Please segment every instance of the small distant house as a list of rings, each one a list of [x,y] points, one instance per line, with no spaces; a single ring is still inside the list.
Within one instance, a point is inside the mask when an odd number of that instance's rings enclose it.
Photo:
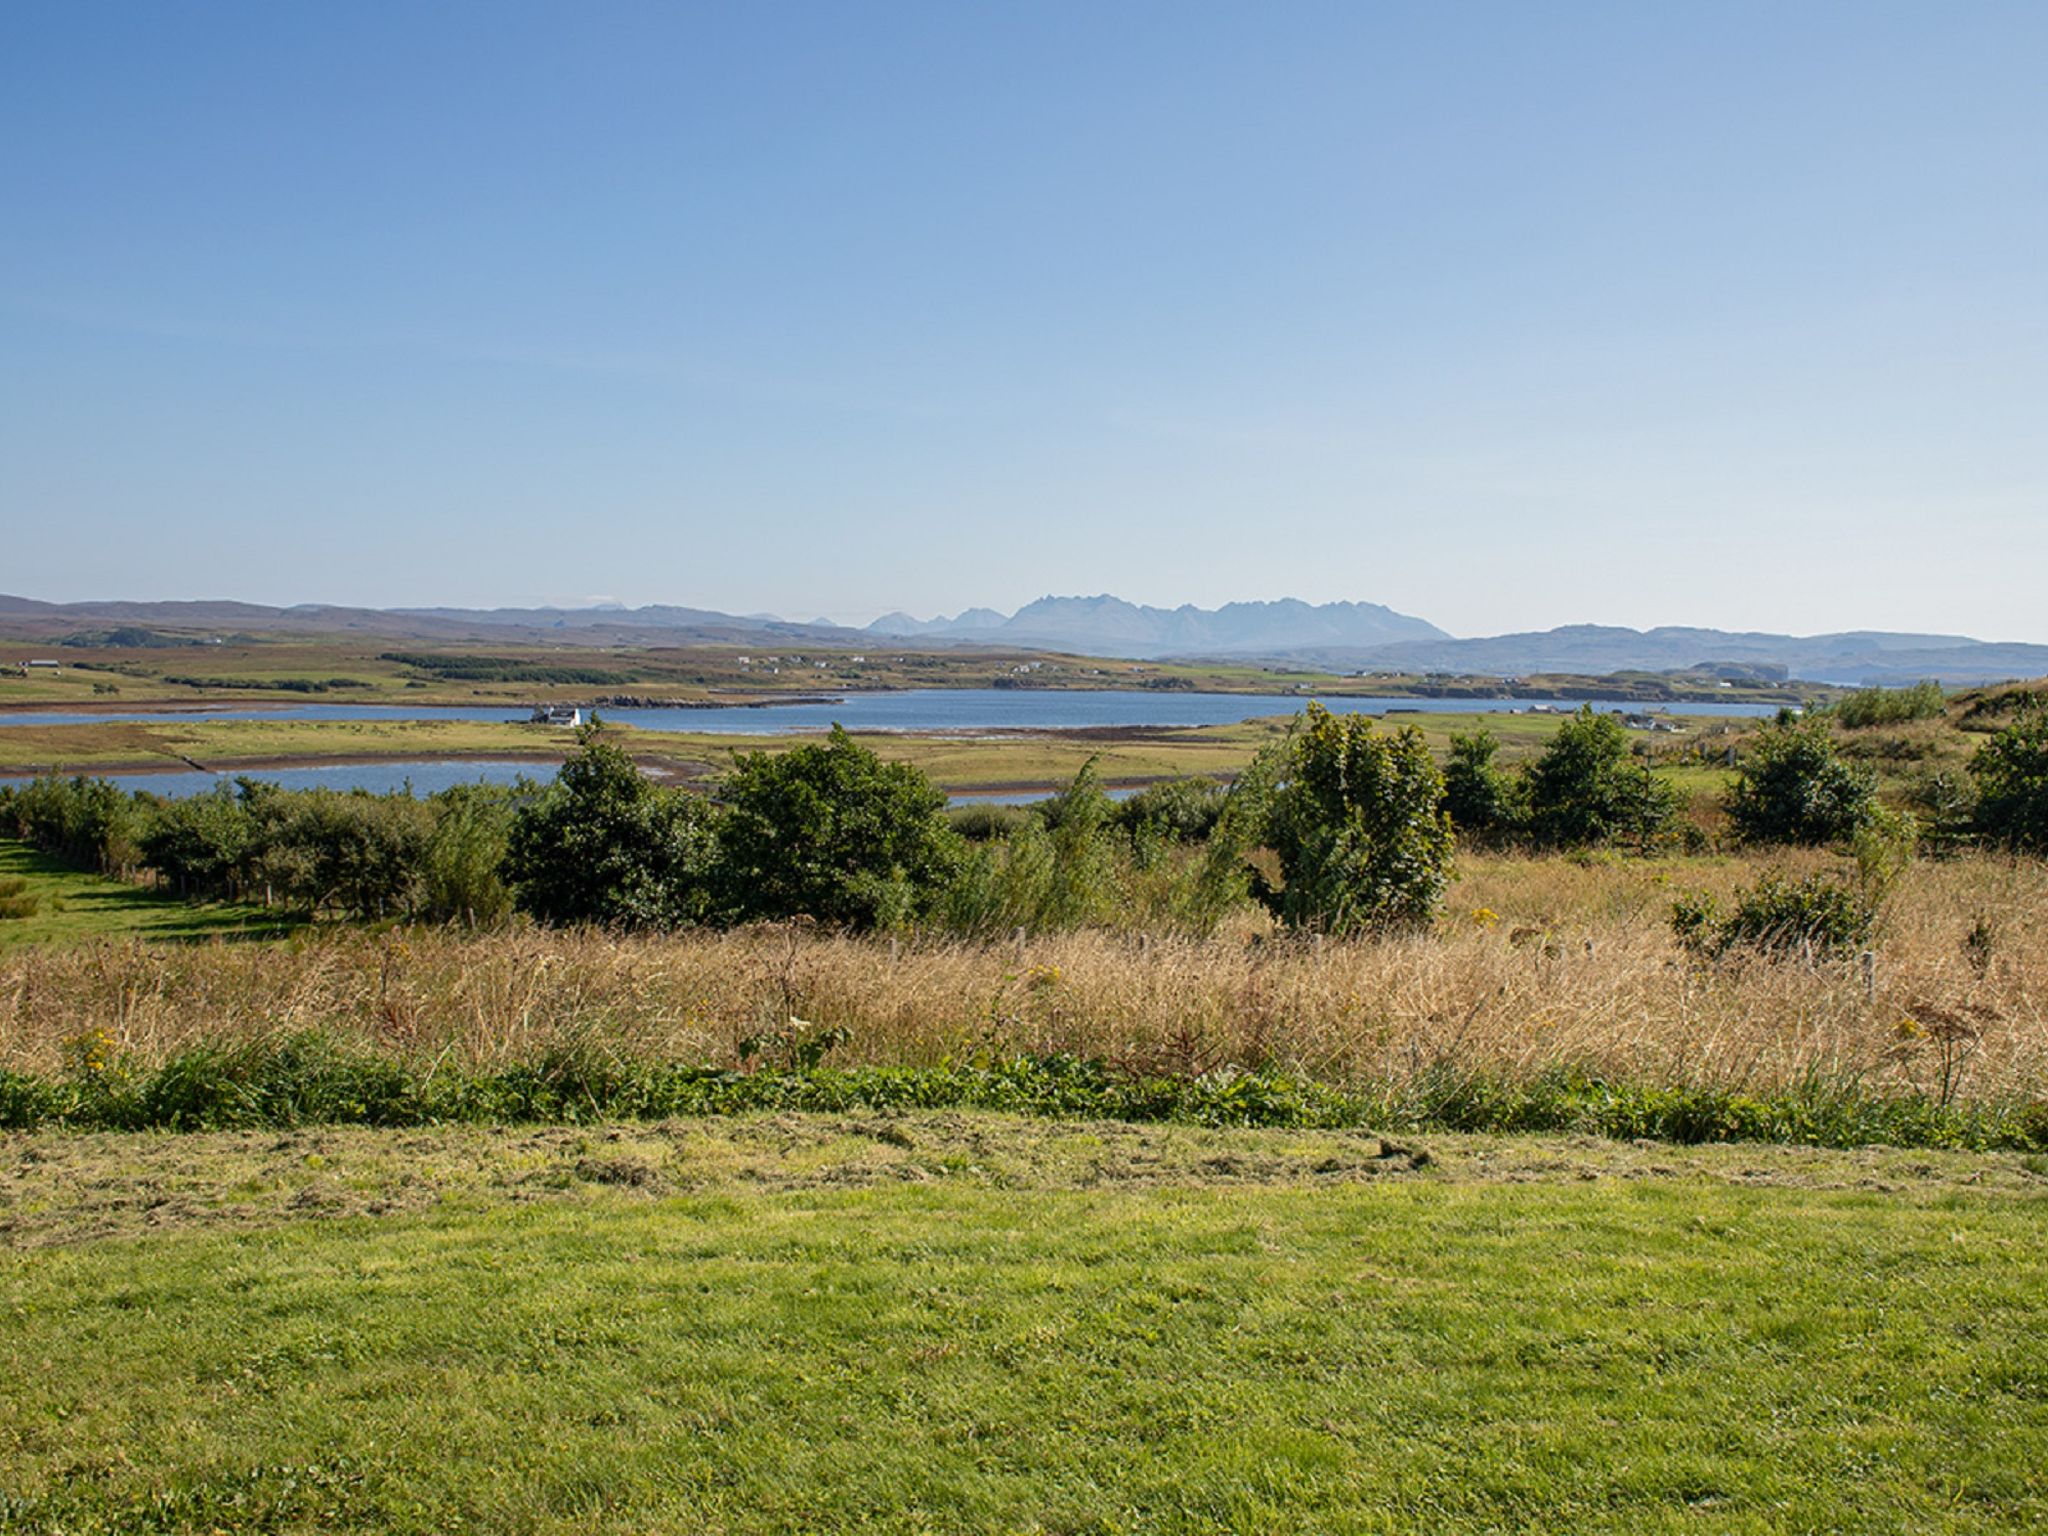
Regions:
[[[541,705],[536,707],[532,717],[532,723],[555,727],[579,727],[584,723],[580,708],[568,705]]]
[[[31,659],[24,664],[28,668],[36,668],[54,670],[60,670],[60,662],[54,659]]]

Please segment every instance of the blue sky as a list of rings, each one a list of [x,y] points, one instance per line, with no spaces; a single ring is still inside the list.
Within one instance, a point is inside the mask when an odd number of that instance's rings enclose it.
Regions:
[[[1379,600],[1467,635],[1584,621],[1780,629],[1901,628],[2048,642],[2048,6],[2033,4],[649,4],[234,5],[14,4],[0,18],[0,589],[28,595],[483,605],[606,598],[853,619],[1105,590],[1161,604],[1285,596]]]

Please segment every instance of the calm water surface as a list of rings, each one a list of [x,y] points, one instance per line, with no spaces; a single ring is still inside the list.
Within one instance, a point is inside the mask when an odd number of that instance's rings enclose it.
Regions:
[[[171,799],[201,794],[244,777],[290,789],[364,790],[378,794],[408,791],[422,797],[459,785],[485,783],[509,785],[523,777],[538,784],[553,781],[558,765],[542,762],[425,760],[419,761],[255,769],[218,774],[194,771],[100,775],[126,790],[142,790]],[[1047,798],[1050,789],[950,794],[951,804],[1023,805]],[[1137,791],[1119,787],[1106,791],[1112,800],[1124,799]]]

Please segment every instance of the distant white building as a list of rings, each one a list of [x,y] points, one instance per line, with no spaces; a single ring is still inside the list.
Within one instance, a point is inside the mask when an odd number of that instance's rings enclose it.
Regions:
[[[536,707],[531,722],[553,727],[579,727],[584,723],[580,708],[568,705],[541,705]]]

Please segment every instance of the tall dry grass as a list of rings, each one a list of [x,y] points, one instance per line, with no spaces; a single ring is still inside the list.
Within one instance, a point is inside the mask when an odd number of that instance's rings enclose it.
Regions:
[[[575,1043],[640,1057],[738,1062],[743,1041],[797,1018],[849,1031],[832,1062],[926,1063],[980,1050],[1100,1054],[1148,1069],[1272,1066],[1339,1082],[1406,1078],[1442,1065],[1516,1078],[1563,1066],[1634,1079],[1769,1088],[1812,1079],[1967,1099],[2048,1096],[2048,866],[1983,856],[1912,866],[1886,910],[1871,978],[1858,963],[1739,961],[1705,969],[1684,959],[1667,928],[1671,898],[1686,888],[1729,890],[1760,873],[1760,861],[1578,862],[1560,858],[1468,857],[1444,919],[1425,936],[1326,945],[1278,936],[1248,918],[1211,940],[1163,939],[1090,932],[979,946],[932,939],[851,938],[792,927],[648,938],[521,929],[470,937],[447,931],[335,932],[284,945],[101,946],[17,951],[0,961],[0,1067],[47,1071],[61,1064],[67,1043],[95,1030],[149,1062],[190,1046],[315,1027],[402,1054],[488,1068]]]

